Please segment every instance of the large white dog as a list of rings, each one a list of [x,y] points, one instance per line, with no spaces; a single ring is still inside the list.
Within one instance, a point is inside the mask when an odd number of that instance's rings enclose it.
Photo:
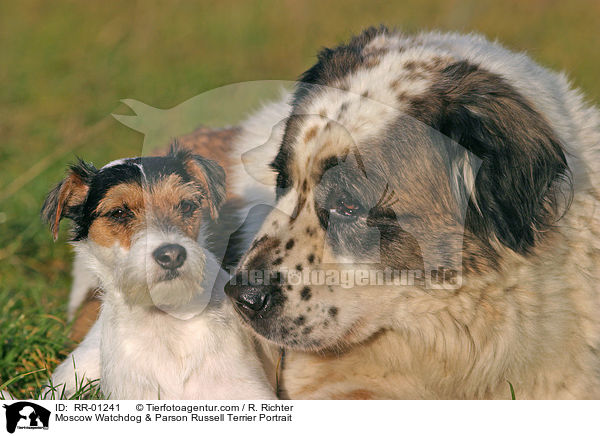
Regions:
[[[247,122],[236,143],[243,160],[234,189],[239,196],[275,203],[238,268],[237,280],[224,289],[235,302],[241,320],[272,345],[286,349],[281,385],[284,398],[510,398],[510,381],[518,398],[600,398],[600,116],[563,77],[538,66],[523,54],[515,54],[478,36],[432,33],[411,36],[374,27],[343,45],[320,52],[317,64],[304,73],[291,99],[266,108]],[[349,284],[338,278],[363,269],[375,273],[375,278]],[[247,280],[258,270],[265,272],[258,281]],[[314,279],[320,271],[330,282]]]

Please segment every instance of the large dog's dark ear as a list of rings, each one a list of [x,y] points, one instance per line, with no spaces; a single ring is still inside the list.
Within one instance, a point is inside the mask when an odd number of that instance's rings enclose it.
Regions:
[[[482,160],[481,165],[475,179],[474,190],[466,215],[466,226],[475,233],[487,237],[494,235],[505,245],[518,252],[525,252],[535,244],[537,234],[560,218],[562,206],[568,206],[571,192],[570,175],[565,156],[559,139],[544,117],[520,94],[501,77],[462,60],[441,70],[441,76],[431,90],[431,94],[414,103],[413,109],[416,116],[452,139]]]
[[[180,147],[177,141],[173,141],[171,145],[169,155],[185,163],[186,169],[190,175],[199,183],[205,193],[207,205],[212,219],[217,219],[219,210],[226,197],[226,179],[225,172],[221,166],[216,162],[198,155],[194,155],[189,150]]]
[[[92,177],[97,173],[97,169],[92,165],[80,160],[75,164],[70,167],[66,177],[53,189],[48,194],[43,204],[41,212],[42,220],[50,225],[54,240],[58,237],[60,219],[65,218],[75,219],[77,215],[86,199]]]

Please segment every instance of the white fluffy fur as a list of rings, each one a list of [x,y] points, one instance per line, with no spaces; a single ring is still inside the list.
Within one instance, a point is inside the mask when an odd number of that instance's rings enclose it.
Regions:
[[[501,76],[529,100],[548,121],[566,148],[569,166],[574,175],[574,199],[568,212],[557,224],[557,231],[527,257],[503,249],[502,266],[497,271],[470,281],[456,297],[446,291],[425,293],[409,298],[393,298],[394,293],[372,290],[370,300],[361,307],[351,307],[347,296],[338,294],[336,305],[342,308],[338,317],[362,313],[365,339],[340,356],[332,358],[316,353],[288,350],[283,380],[288,396],[297,398],[509,398],[508,380],[514,384],[518,398],[600,398],[600,116],[597,109],[585,103],[579,92],[571,89],[565,76],[544,69],[522,54],[515,54],[477,35],[426,33],[411,37],[396,34],[381,36],[371,42],[370,49],[404,46],[406,50],[386,52],[376,67],[355,71],[346,82],[350,93],[357,95],[368,90],[372,99],[386,103],[392,93],[389,87],[401,65],[411,60],[425,61],[435,58],[468,61]],[[245,198],[252,192],[254,202],[273,203],[275,175],[268,165],[277,151],[283,132],[277,127],[290,111],[287,95],[282,101],[267,107],[248,120],[237,142],[238,153],[248,156],[236,175],[235,194]],[[368,104],[348,108],[345,117],[357,122],[355,135],[368,135],[369,128],[375,135],[384,115]],[[323,108],[329,115],[337,113],[342,103],[337,90],[325,91],[312,101],[315,115]],[[294,151],[300,168],[315,151],[309,143]],[[428,88],[426,78],[417,80],[404,91],[417,94]],[[472,341],[465,341],[459,329],[460,324],[468,326]],[[285,196],[276,207],[283,211],[294,206]],[[272,232],[266,223],[256,237]],[[377,337],[368,338],[368,331],[385,331]]]
[[[275,202],[274,190],[275,182],[275,173],[268,169],[268,164],[273,161],[277,152],[284,132],[285,122],[291,111],[289,102],[291,95],[283,91],[281,100],[267,105],[244,121],[241,135],[236,139],[232,155],[232,166],[230,187],[232,194],[244,200],[244,206],[240,212],[240,216],[247,218],[243,230],[244,234],[245,248],[247,248],[264,221],[268,208],[251,210],[256,206],[273,206]]]

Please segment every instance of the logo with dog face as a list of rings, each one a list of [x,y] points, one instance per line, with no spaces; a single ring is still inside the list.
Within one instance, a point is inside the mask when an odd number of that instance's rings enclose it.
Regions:
[[[6,429],[8,433],[14,433],[16,429],[48,429],[51,412],[43,407],[34,403],[25,401],[21,401],[8,405],[4,405],[6,418]]]

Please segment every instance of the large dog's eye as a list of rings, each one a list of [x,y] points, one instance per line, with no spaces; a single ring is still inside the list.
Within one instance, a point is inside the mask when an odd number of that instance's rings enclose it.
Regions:
[[[359,202],[347,194],[343,194],[329,199],[329,210],[330,216],[332,216],[347,220],[352,220],[364,215],[365,214],[365,210]]]
[[[184,200],[179,203],[178,208],[179,212],[185,217],[191,217],[197,209],[198,207],[196,203],[192,201],[186,200]]]
[[[130,209],[125,206],[123,206],[111,210],[107,215],[112,221],[119,223],[126,223],[131,219],[133,215]]]

